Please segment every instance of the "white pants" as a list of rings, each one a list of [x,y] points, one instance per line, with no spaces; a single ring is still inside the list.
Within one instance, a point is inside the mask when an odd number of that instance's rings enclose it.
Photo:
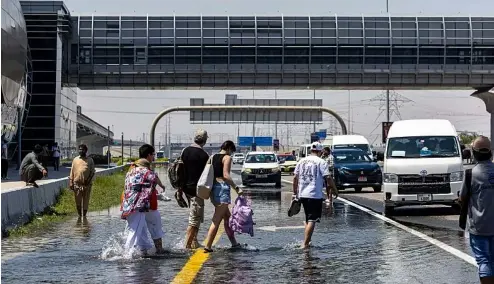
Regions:
[[[149,212],[145,212],[145,220],[147,225],[147,229],[148,229],[152,239],[154,240],[163,238],[164,234],[162,227],[162,225],[160,213],[158,210],[150,210]]]
[[[146,250],[150,249],[154,246],[149,239],[147,234],[146,213],[142,212],[134,212],[127,217],[127,229],[128,233],[125,245],[126,250],[136,249],[141,250]]]

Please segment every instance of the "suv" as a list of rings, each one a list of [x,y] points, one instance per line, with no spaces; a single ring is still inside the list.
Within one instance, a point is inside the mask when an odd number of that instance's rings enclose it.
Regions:
[[[274,152],[249,152],[245,158],[241,173],[242,183],[245,186],[255,183],[274,183],[277,188],[281,188],[281,175],[279,163],[277,158]]]
[[[243,164],[244,160],[244,158],[245,158],[243,153],[235,153],[232,158],[233,164]]]

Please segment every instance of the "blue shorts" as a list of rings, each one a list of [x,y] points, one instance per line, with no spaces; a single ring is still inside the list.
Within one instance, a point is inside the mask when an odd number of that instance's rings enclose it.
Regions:
[[[490,277],[494,276],[494,236],[483,236],[470,234],[470,243],[472,251],[475,257],[477,263],[479,267],[479,274],[480,278],[486,277]]]
[[[217,205],[224,204],[230,204],[231,202],[230,186],[227,184],[223,182],[215,182],[213,186],[212,195],[212,200],[213,204]]]

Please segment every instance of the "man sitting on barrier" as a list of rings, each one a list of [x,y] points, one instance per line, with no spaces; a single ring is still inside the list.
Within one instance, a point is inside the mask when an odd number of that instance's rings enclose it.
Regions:
[[[36,181],[41,179],[47,175],[47,171],[46,170],[39,161],[38,158],[42,152],[42,147],[38,143],[34,148],[33,152],[26,155],[22,161],[19,173],[22,181],[26,182],[26,186],[33,186],[37,188],[39,187]]]

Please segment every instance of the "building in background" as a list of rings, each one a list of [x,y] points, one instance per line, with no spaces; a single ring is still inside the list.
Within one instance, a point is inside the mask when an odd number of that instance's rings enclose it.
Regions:
[[[23,130],[27,120],[27,114],[29,110],[30,97],[30,93],[32,85],[32,68],[28,43],[25,19],[22,12],[21,6],[18,0],[2,0],[1,7],[2,32],[1,45],[1,133],[2,137],[9,142],[9,158],[15,156],[17,148],[16,136],[18,128],[18,120],[21,119],[21,130]]]

